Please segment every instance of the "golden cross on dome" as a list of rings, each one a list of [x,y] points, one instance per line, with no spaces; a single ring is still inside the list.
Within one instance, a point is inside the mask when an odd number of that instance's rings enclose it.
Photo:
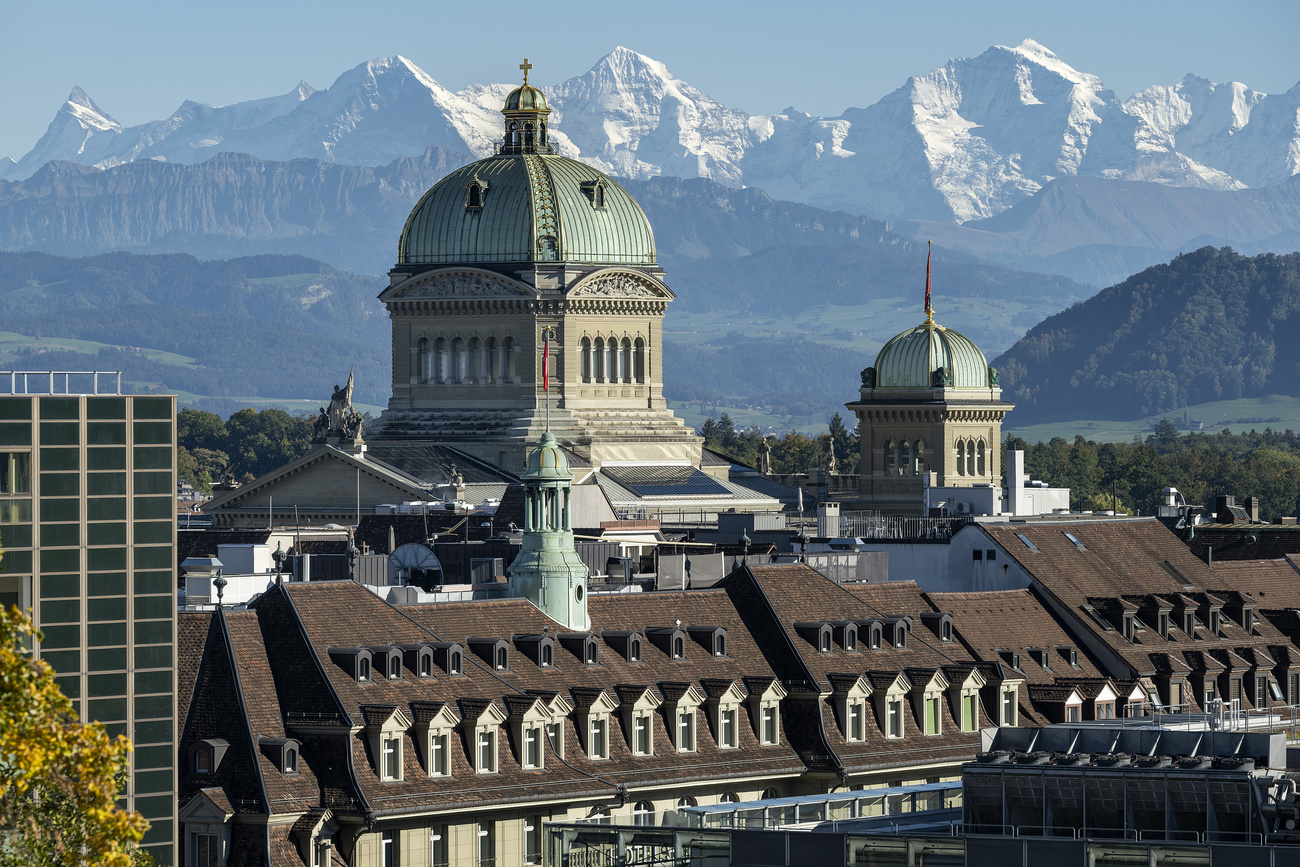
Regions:
[[[526,57],[524,61],[519,67],[524,73],[524,84],[528,85],[528,75],[533,66]]]

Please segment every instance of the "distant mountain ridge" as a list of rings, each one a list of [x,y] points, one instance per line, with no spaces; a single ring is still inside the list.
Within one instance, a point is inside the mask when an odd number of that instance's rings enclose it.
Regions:
[[[1300,253],[1246,257],[1229,250],[1206,247],[1143,271],[1038,324],[992,363],[1001,371],[1003,395],[1018,405],[1012,417],[1017,426],[1058,419],[1132,419],[1173,412],[1192,404],[1273,394],[1300,395],[1300,285]]]
[[[814,117],[791,108],[775,115],[753,115],[722,104],[672,74],[663,63],[620,46],[581,76],[547,88],[553,109],[553,136],[561,151],[623,178],[701,177],[727,186],[759,186],[777,198],[889,219],[957,221],[991,217],[1024,200],[1055,179],[1078,176],[1223,190],[1278,184],[1300,171],[1300,133],[1293,121],[1300,104],[1300,84],[1283,94],[1265,95],[1236,82],[1217,84],[1190,75],[1177,85],[1152,87],[1122,102],[1094,75],[1080,72],[1031,39],[1016,47],[994,46],[976,57],[957,59],[907,82],[872,106],[848,109],[838,117]],[[319,92],[302,83],[284,95],[215,108],[187,101],[167,119],[124,128],[77,88],[33,149],[16,162],[0,166],[0,179],[27,179],[52,159],[106,168],[141,159],[194,164],[222,152],[247,153],[266,160],[318,159],[326,162],[377,167],[436,148],[481,157],[491,153],[500,134],[499,107],[510,84],[473,85],[454,94],[406,58],[390,56],[359,65]]]

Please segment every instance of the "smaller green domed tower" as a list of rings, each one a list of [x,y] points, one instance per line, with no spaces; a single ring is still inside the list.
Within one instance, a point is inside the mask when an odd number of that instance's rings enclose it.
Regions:
[[[522,478],[525,490],[525,524],[522,549],[509,568],[511,596],[529,599],[544,613],[570,630],[585,631],[590,628],[587,606],[587,568],[576,553],[571,520],[571,483],[573,478],[566,456],[550,432],[546,430],[539,445],[529,457],[527,469]]]
[[[853,504],[893,515],[918,515],[924,511],[925,487],[1001,487],[1000,445],[1002,421],[1014,405],[1001,400],[998,372],[987,364],[984,354],[970,338],[935,322],[930,302],[929,267],[927,262],[925,321],[893,337],[879,350],[874,366],[863,369],[859,400],[845,405],[857,416],[860,432],[859,500]]]

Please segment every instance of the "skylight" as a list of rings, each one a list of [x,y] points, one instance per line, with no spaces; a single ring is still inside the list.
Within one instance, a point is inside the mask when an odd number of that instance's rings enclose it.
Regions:
[[[1079,550],[1084,551],[1088,550],[1084,544],[1073,534],[1068,532],[1064,532],[1065,537],[1075,545]]]
[[[1019,540],[1023,542],[1028,549],[1035,552],[1039,550],[1037,546],[1025,535],[1021,533],[1017,533],[1016,535]]]

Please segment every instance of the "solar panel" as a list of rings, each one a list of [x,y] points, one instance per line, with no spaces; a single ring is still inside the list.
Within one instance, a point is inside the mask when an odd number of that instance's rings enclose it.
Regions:
[[[603,467],[602,472],[614,481],[641,497],[705,496],[726,495],[730,491],[715,479],[692,466],[628,466],[624,467]]]

